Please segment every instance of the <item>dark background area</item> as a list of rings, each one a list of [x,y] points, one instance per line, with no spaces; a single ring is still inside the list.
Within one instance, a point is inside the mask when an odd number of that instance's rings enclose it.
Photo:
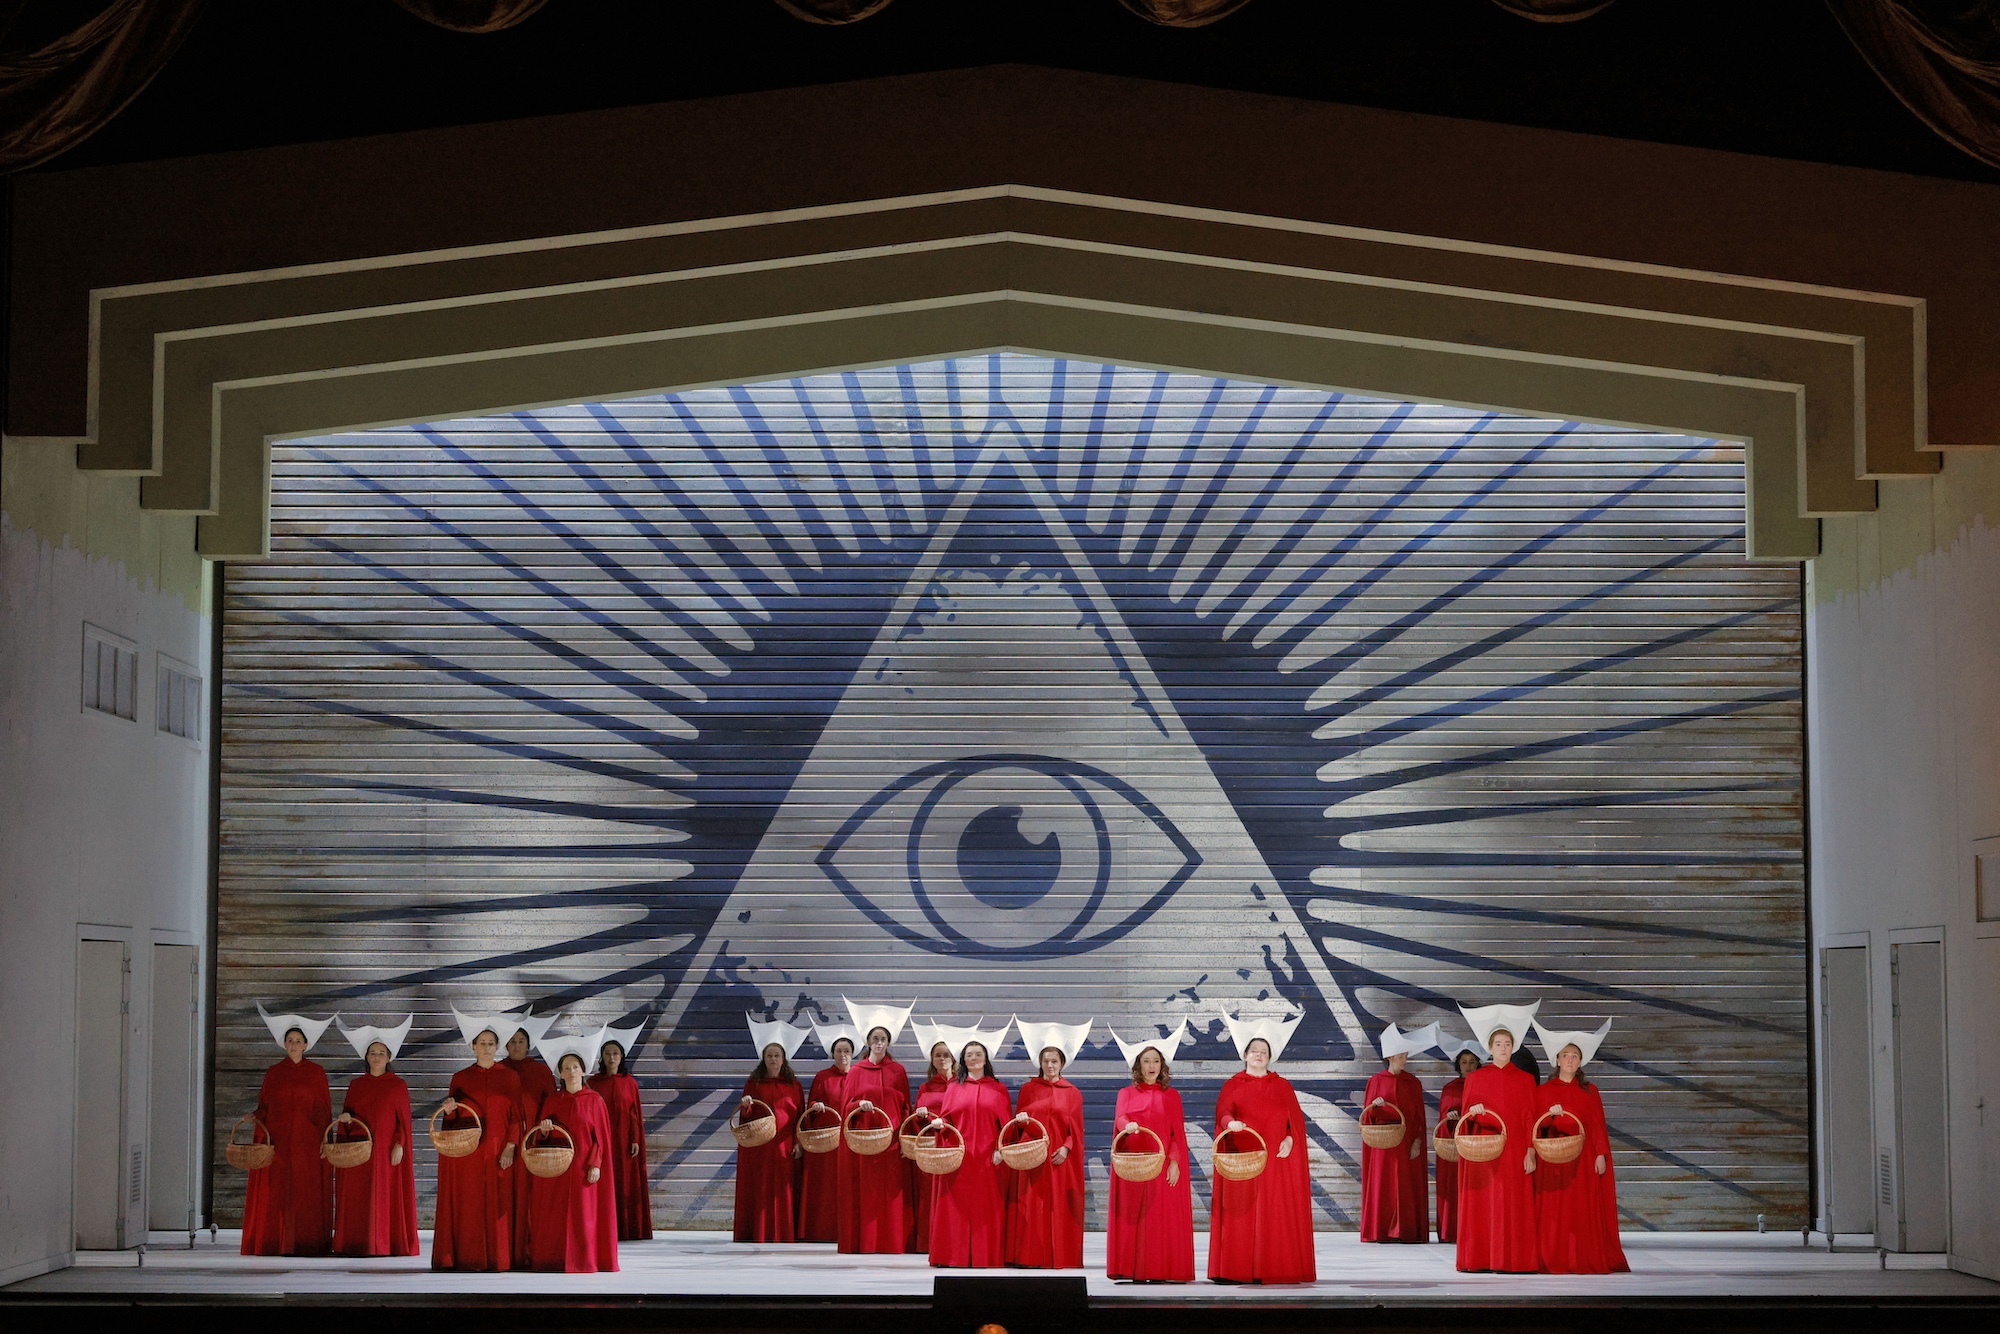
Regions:
[[[103,132],[40,170],[57,170],[991,64],[1022,63],[2000,184],[2000,175],[1937,138],[1878,81],[1819,0],[1620,0],[1598,16],[1565,25],[1529,23],[1481,0],[1260,0],[1213,26],[1182,31],[1147,24],[1110,0],[897,0],[877,16],[842,28],[805,24],[767,0],[555,0],[518,27],[495,34],[461,35],[423,23],[387,0],[212,0],[190,38],[156,81]]]

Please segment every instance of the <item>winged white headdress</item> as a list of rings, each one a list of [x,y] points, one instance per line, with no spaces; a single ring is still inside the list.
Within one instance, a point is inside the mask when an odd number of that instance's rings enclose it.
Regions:
[[[848,1010],[855,1031],[862,1039],[876,1027],[882,1027],[887,1031],[890,1044],[894,1043],[908,1019],[914,1004],[900,1008],[884,1005],[857,1004],[843,995],[842,999]]]
[[[257,1002],[257,1010],[276,1042],[282,1049],[286,1033],[294,1028],[299,1029],[306,1040],[306,1050],[310,1051],[338,1015],[330,1015],[327,1019],[316,1020],[295,1014],[270,1015],[261,1002]]]
[[[630,1074],[636,1045],[644,1028],[643,1019],[638,1023],[623,1028],[610,1025],[603,1025],[595,1034],[593,1056],[601,1066],[601,1047],[607,1043],[616,1041],[624,1054],[620,1073]]]
[[[1455,1068],[1458,1056],[1464,1052],[1470,1051],[1478,1057],[1482,1063],[1490,1059],[1490,1054],[1477,1039],[1453,1039],[1440,1037],[1437,1048],[1444,1060]]]
[[[1112,1030],[1112,1037],[1119,1047],[1128,1066],[1135,1062],[1144,1050],[1151,1048],[1158,1050],[1164,1062],[1170,1067],[1181,1044],[1187,1037],[1186,1023],[1185,1019],[1176,1019],[1165,1037],[1146,1037],[1134,1042],[1129,1042]]]
[[[494,1023],[507,1026],[504,1031],[496,1030],[502,1045],[511,1040],[515,1031],[522,1031],[526,1033],[531,1046],[539,1046],[549,1030],[561,1016],[561,1011],[546,1017],[535,1017],[530,1006],[525,1012],[518,1014],[507,1013],[493,1016]]]
[[[585,1077],[594,1073],[598,1067],[602,1032],[601,1028],[598,1032],[541,1038],[536,1044],[537,1051],[552,1071],[560,1077],[560,1063],[564,1056],[573,1054],[581,1061]]]
[[[810,1030],[784,1021],[761,1021],[752,1014],[746,1012],[746,1020],[753,1043],[760,1058],[766,1047],[775,1043],[780,1046],[788,1060],[792,1058]]]
[[[932,1050],[938,1043],[946,1040],[935,1025],[922,1021],[911,1019],[909,1025],[912,1038],[917,1044],[924,1060],[927,1064]]]
[[[1469,1008],[1460,1003],[1459,1008],[1482,1047],[1490,1050],[1492,1033],[1498,1029],[1505,1029],[1514,1037],[1517,1046],[1526,1040],[1541,1002],[1537,1001],[1527,1006],[1500,1004]]]
[[[1438,1024],[1433,1022],[1421,1028],[1401,1032],[1394,1023],[1387,1024],[1380,1037],[1380,1051],[1384,1059],[1397,1054],[1410,1055],[1420,1054],[1438,1044]]]
[[[1094,1018],[1080,1024],[1036,1023],[1016,1019],[1015,1023],[1030,1059],[1039,1064],[1041,1052],[1052,1047],[1061,1052],[1066,1066],[1073,1060],[1087,1039],[1094,1024]]]
[[[390,1060],[393,1061],[413,1024],[414,1016],[410,1014],[399,1027],[392,1028],[365,1026],[350,1028],[342,1021],[339,1025],[340,1030],[365,1062],[369,1046],[376,1042],[382,1043],[388,1051]]]
[[[984,1015],[972,1026],[959,1026],[935,1023],[930,1026],[939,1039],[947,1043],[955,1056],[962,1053],[967,1043],[977,1041],[985,1048],[990,1062],[998,1059],[1000,1050],[1015,1022],[1012,1016],[996,1030],[985,1030],[979,1027]]]
[[[1608,1017],[1599,1029],[1593,1032],[1580,1030],[1570,1031],[1548,1029],[1536,1022],[1535,1034],[1550,1065],[1554,1066],[1556,1056],[1565,1046],[1573,1044],[1579,1048],[1582,1064],[1587,1064],[1592,1060],[1611,1028],[1612,1022]]]
[[[1239,1056],[1244,1056],[1250,1043],[1257,1038],[1263,1038],[1269,1045],[1271,1062],[1275,1063],[1280,1057],[1285,1046],[1303,1019],[1303,1012],[1287,1020],[1272,1018],[1244,1019],[1233,1018],[1224,1013],[1222,1017],[1229,1031]]]
[[[509,1037],[517,1026],[509,1027],[509,1020],[501,1016],[481,1013],[469,1014],[457,1010],[454,1006],[452,1011],[466,1045],[471,1045],[482,1032],[492,1032],[498,1042],[504,1045],[505,1039],[499,1036],[504,1028]]]
[[[859,1036],[852,1024],[823,1023],[813,1019],[812,1025],[815,1036],[825,1055],[831,1059],[835,1042],[844,1037],[850,1042],[852,1052],[858,1055],[861,1045]]]

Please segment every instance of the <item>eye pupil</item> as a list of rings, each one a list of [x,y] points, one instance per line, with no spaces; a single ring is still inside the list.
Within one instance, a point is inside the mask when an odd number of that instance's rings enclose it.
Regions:
[[[968,822],[956,846],[956,864],[962,882],[970,894],[985,906],[1006,910],[1027,908],[1043,899],[1056,884],[1063,863],[1060,839],[1052,828],[1038,841],[1031,841],[1019,825],[1024,812],[1020,806],[997,806],[984,811]]]

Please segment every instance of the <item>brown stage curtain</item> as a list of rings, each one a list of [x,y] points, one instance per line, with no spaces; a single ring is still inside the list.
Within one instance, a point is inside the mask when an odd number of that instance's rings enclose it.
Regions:
[[[413,15],[437,26],[457,32],[473,34],[496,32],[516,26],[539,11],[548,0],[394,0],[398,5]]]
[[[2000,7],[1987,0],[1827,0],[1830,9],[1861,55],[1896,96],[1925,124],[1964,152],[1989,165],[2000,167]]]
[[[777,4],[795,17],[808,22],[825,25],[841,25],[858,22],[874,15],[887,7],[893,0],[776,0]]]
[[[1179,28],[1195,28],[1208,25],[1230,16],[1245,6],[1250,0],[1119,0],[1124,7],[1138,16],[1158,25]]]
[[[88,10],[84,22],[31,51],[0,48],[0,173],[17,171],[47,162],[81,142],[111,120],[147,86],[175,52],[201,12],[201,0],[110,0]],[[22,6],[9,6],[8,19],[18,18]]]
[[[1613,0],[1492,0],[1497,6],[1519,17],[1542,23],[1563,23],[1588,18],[1609,7]]]

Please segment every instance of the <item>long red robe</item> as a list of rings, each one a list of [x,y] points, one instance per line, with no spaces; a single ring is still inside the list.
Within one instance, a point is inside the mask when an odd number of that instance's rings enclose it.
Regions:
[[[616,1201],[609,1168],[613,1142],[608,1110],[600,1096],[586,1087],[573,1094],[560,1088],[542,1100],[542,1116],[570,1134],[574,1150],[568,1170],[556,1177],[531,1178],[532,1240],[532,1267],[538,1271],[575,1273],[614,1272],[619,1269]],[[560,1145],[563,1137],[552,1133],[545,1138],[554,1145]],[[592,1167],[601,1174],[594,1184],[587,1179]]]
[[[794,1157],[796,1123],[803,1106],[804,1094],[796,1080],[769,1080],[754,1075],[744,1084],[744,1093],[769,1105],[778,1128],[772,1140],[758,1147],[738,1147],[735,1180],[733,1240],[740,1242],[794,1242],[797,1238],[796,1164]]]
[[[321,1136],[332,1119],[330,1088],[324,1068],[309,1060],[292,1061],[288,1057],[266,1070],[255,1114],[268,1130],[276,1153],[272,1166],[248,1174],[242,1229],[242,1255],[322,1255],[329,1254],[333,1219],[332,1169],[320,1155]]]
[[[651,1239],[653,1233],[646,1145],[645,1116],[636,1079],[622,1071],[615,1075],[602,1072],[589,1077],[585,1084],[603,1099],[609,1112],[613,1147],[613,1162],[608,1174],[613,1184],[617,1213],[617,1236],[619,1241]]]
[[[954,1172],[934,1178],[928,1258],[933,1267],[995,1268],[1006,1263],[1006,1185],[1000,1174],[1012,1170],[993,1162],[1000,1128],[1013,1114],[1007,1090],[997,1078],[953,1082],[938,1111],[963,1135],[965,1150],[962,1165]]]
[[[554,1074],[543,1059],[530,1057],[519,1060],[503,1057],[497,1063],[514,1072],[520,1084],[519,1105],[520,1124],[524,1129],[540,1122],[544,1100],[560,1087]],[[530,1268],[532,1251],[531,1242],[532,1213],[530,1202],[532,1178],[518,1154],[509,1175],[513,1232],[513,1260],[516,1267]]]
[[[1456,1222],[1458,1215],[1458,1163],[1437,1156],[1435,1169],[1437,1236],[1440,1242],[1454,1243],[1457,1235]],[[1465,1079],[1461,1076],[1448,1081],[1440,1093],[1438,1123],[1440,1130],[1454,1122],[1462,1110]]]
[[[519,1080],[513,1071],[498,1063],[490,1067],[469,1066],[452,1077],[449,1096],[474,1106],[481,1120],[482,1134],[475,1152],[460,1158],[439,1157],[432,1258],[433,1269],[505,1271],[513,1267],[512,1177],[498,1165],[505,1147],[518,1145],[522,1132]]]
[[[1362,1205],[1359,1239],[1364,1242],[1426,1243],[1429,1239],[1428,1210],[1427,1125],[1422,1088],[1416,1077],[1405,1071],[1397,1075],[1386,1070],[1370,1078],[1363,1095],[1364,1110],[1379,1097],[1396,1106],[1404,1116],[1405,1131],[1402,1143],[1387,1151],[1362,1147]],[[1384,1111],[1375,1115],[1390,1120]]]
[[[930,1222],[936,1179],[918,1170],[913,1176],[913,1190],[915,1219],[913,1245],[915,1251],[926,1254],[929,1250]],[[945,1096],[952,1082],[934,1075],[918,1089],[912,1104],[913,1110],[919,1108],[935,1111],[941,1108]]]
[[[1316,1279],[1305,1117],[1290,1083],[1272,1072],[1257,1078],[1246,1071],[1230,1078],[1219,1095],[1216,1112],[1217,1135],[1234,1119],[1263,1135],[1268,1153],[1264,1172],[1250,1181],[1214,1180],[1210,1227],[1209,1277],[1213,1280],[1273,1284],[1309,1283]],[[1281,1159],[1278,1151],[1286,1138],[1293,1140],[1290,1155]],[[1232,1149],[1255,1143],[1245,1136],[1229,1141]]]
[[[334,1253],[357,1256],[416,1256],[419,1252],[414,1167],[412,1113],[406,1082],[391,1072],[378,1076],[363,1074],[351,1082],[344,1096],[343,1110],[365,1124],[374,1141],[369,1160],[359,1167],[335,1171]],[[403,1151],[400,1165],[390,1162],[398,1146]]]
[[[804,1153],[801,1172],[797,1239],[804,1242],[833,1242],[838,1239],[841,1211],[840,1158],[845,1149],[837,1149],[831,1153]],[[830,1066],[816,1074],[807,1097],[807,1110],[816,1102],[830,1108],[837,1117],[845,1106],[845,1091],[849,1075]],[[815,1118],[815,1126],[827,1125],[830,1120],[823,1113]]]
[[[1536,1117],[1556,1105],[1577,1116],[1584,1126],[1585,1142],[1581,1157],[1568,1164],[1539,1163],[1533,1178],[1541,1269],[1545,1273],[1594,1274],[1630,1271],[1619,1236],[1614,1168],[1600,1094],[1596,1086],[1583,1082],[1565,1083],[1557,1075],[1537,1088]],[[1575,1127],[1563,1117],[1551,1117],[1550,1125],[1571,1132]],[[1600,1157],[1605,1167],[1601,1176],[1595,1168]]]
[[[1083,1106],[1080,1090],[1063,1078],[1052,1082],[1038,1077],[1022,1085],[1015,1110],[1038,1119],[1049,1133],[1048,1159],[1040,1166],[1022,1172],[1002,1165],[1007,1187],[1007,1233],[1006,1260],[1009,1265],[1030,1268],[1081,1268],[1082,1260],[1085,1189]],[[1068,1154],[1063,1164],[1054,1163],[1055,1154],[1067,1147]]]
[[[1149,1182],[1135,1183],[1111,1176],[1107,1221],[1107,1276],[1116,1279],[1189,1283],[1195,1278],[1191,1179],[1182,1099],[1172,1087],[1131,1085],[1119,1091],[1113,1121],[1114,1135],[1134,1120],[1159,1136],[1170,1164],[1178,1165],[1177,1180],[1169,1185],[1167,1170]],[[1137,1134],[1122,1143],[1125,1152],[1151,1150],[1152,1140]]]
[[[895,1143],[878,1155],[859,1155],[848,1149],[844,1133],[839,1150],[840,1198],[838,1213],[837,1250],[843,1254],[907,1253],[914,1233],[914,1211],[911,1206],[913,1165],[899,1153]],[[889,1125],[898,1127],[908,1112],[908,1073],[895,1059],[886,1057],[879,1066],[862,1059],[851,1064],[844,1089],[843,1115],[865,1099],[887,1116]],[[871,1116],[862,1118],[866,1126],[877,1126],[881,1123]]]
[[[1456,1267],[1459,1271],[1534,1272],[1539,1268],[1533,1181],[1524,1161],[1533,1155],[1528,1133],[1535,1116],[1536,1087],[1531,1076],[1516,1067],[1487,1064],[1466,1078],[1463,1097],[1466,1116],[1477,1105],[1501,1116],[1507,1129],[1506,1146],[1498,1159],[1487,1164],[1461,1160],[1458,1166],[1458,1203]]]

